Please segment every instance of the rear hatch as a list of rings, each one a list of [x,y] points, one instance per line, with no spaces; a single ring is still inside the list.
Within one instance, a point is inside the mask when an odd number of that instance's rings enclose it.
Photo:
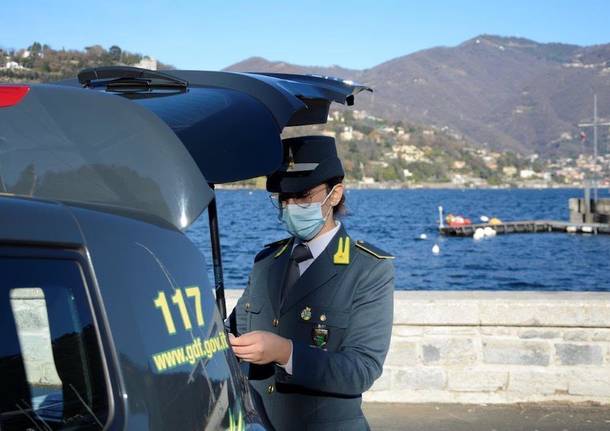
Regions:
[[[36,85],[29,87],[0,86],[0,98],[6,102],[0,110],[0,192],[55,200],[102,204],[142,211],[162,218],[183,230],[201,214],[213,197],[213,193],[197,165],[176,135],[165,122],[148,110],[125,99],[103,93],[62,86],[46,85]],[[14,88],[21,88],[21,97],[9,99],[5,94],[18,92]]]

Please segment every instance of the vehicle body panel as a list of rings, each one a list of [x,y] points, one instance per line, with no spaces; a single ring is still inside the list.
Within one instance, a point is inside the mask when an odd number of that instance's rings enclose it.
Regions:
[[[37,199],[4,196],[0,195],[0,239],[6,244],[14,243],[49,244],[63,245],[73,247],[83,246],[83,239],[81,233],[72,216],[65,206],[60,204]]]
[[[229,411],[233,417],[246,414],[237,383],[231,379],[231,364],[236,367],[235,358],[226,345],[209,357],[201,358],[167,369],[158,369],[152,356],[201,341],[204,347],[208,340],[225,337],[222,323],[217,312],[203,257],[193,244],[179,231],[168,226],[145,224],[129,218],[74,207],[73,212],[82,230],[106,310],[117,351],[128,401],[128,424],[150,429],[214,429],[222,424],[227,429]],[[195,325],[196,310],[189,308],[192,330],[184,330],[178,313],[173,313],[176,329],[174,334],[169,335],[161,313],[155,306],[155,299],[159,292],[165,292],[168,298],[187,287],[198,287],[202,296],[204,326]]]
[[[182,232],[162,219],[114,209],[110,207],[69,205],[17,197],[0,197],[1,213],[23,218],[4,219],[0,229],[0,246],[7,244],[36,248],[61,248],[69,244],[84,257],[80,260],[90,280],[87,289],[92,302],[102,349],[110,371],[114,416],[113,429],[177,429],[190,430],[228,428],[237,424],[238,418],[256,425],[260,421],[253,408],[248,389],[240,378],[237,362],[227,344],[222,342],[225,332],[215,304],[203,256]],[[193,328],[186,330],[177,310],[171,309],[176,328],[175,333],[169,334],[161,311],[155,305],[155,298],[164,291],[169,299],[179,290],[183,292],[196,287],[201,297],[202,322],[197,323],[197,303],[188,298],[187,311]],[[164,369],[155,359],[156,355],[182,348],[190,347],[183,363],[168,364]],[[201,346],[201,355],[191,346]],[[54,230],[46,221],[56,222]],[[45,231],[55,231],[52,236]]]

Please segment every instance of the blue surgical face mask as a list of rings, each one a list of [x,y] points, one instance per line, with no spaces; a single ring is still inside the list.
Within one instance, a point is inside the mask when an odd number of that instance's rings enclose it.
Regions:
[[[322,229],[332,208],[329,211],[325,217],[322,213],[322,206],[333,192],[334,187],[322,202],[318,202],[310,203],[307,207],[303,207],[296,204],[287,204],[281,211],[281,219],[285,226],[287,231],[292,235],[303,241],[308,241],[315,237]]]

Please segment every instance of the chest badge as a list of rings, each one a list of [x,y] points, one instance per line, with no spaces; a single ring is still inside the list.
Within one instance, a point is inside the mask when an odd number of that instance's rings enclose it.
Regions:
[[[301,311],[300,316],[304,321],[308,321],[311,319],[312,315],[312,311],[310,307],[308,306],[307,306]]]
[[[320,348],[325,348],[328,342],[329,332],[325,324],[316,324],[312,330],[312,341],[314,346]]]

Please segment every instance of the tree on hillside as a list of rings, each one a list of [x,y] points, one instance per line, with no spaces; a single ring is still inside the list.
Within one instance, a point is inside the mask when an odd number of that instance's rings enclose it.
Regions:
[[[39,42],[35,42],[27,49],[29,50],[31,55],[34,56],[35,56],[42,52],[42,46]]]
[[[116,45],[114,45],[109,48],[109,53],[112,60],[112,61],[116,62],[120,62],[121,60],[122,51],[120,47]]]

